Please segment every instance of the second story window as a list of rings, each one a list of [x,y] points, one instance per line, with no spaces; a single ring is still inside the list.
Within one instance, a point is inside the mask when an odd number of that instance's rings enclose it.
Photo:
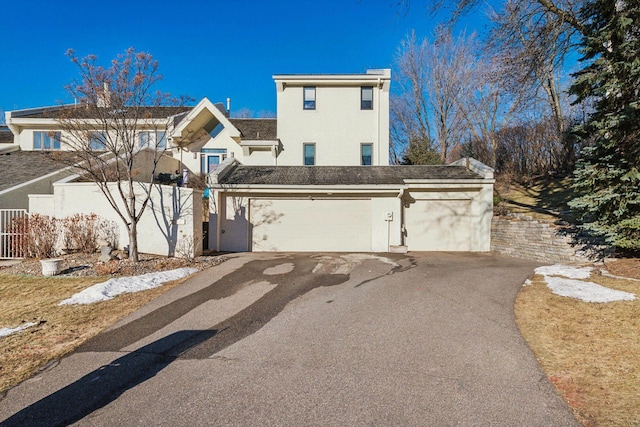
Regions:
[[[316,110],[316,87],[303,87],[303,106],[305,110]]]
[[[361,88],[361,110],[372,110],[373,108],[373,87],[371,86],[364,86],[362,87]]]
[[[303,164],[306,166],[311,166],[315,165],[315,144],[313,143],[307,143],[303,144],[303,157],[304,155]]]
[[[33,150],[61,150],[61,133],[57,132],[35,131],[33,134]]]
[[[139,133],[139,148],[147,148],[158,149],[162,150],[166,149],[166,133],[163,131],[143,131]]]
[[[368,166],[372,165],[372,160],[373,148],[372,144],[368,143],[365,143],[361,144],[361,165],[364,166]]]
[[[106,151],[106,140],[107,142],[106,135],[102,132],[92,132],[89,137],[89,146],[90,150],[99,151]]]

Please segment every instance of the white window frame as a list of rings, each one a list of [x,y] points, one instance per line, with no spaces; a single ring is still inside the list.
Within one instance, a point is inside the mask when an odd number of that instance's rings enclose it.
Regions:
[[[158,130],[156,131],[140,131],[138,136],[139,142],[138,146],[140,149],[147,148],[157,149],[164,150],[167,148],[167,139],[166,132]]]
[[[89,134],[88,148],[93,151],[106,151],[107,149],[106,145],[107,137],[105,133],[100,131],[96,131]]]
[[[373,144],[371,143],[361,143],[360,148],[360,160],[361,166],[372,166],[373,164]],[[370,159],[370,163],[366,164],[365,165],[364,156],[364,148],[369,146],[370,150],[370,156],[369,154]]]
[[[303,110],[316,110],[316,86],[303,86]]]
[[[362,86],[361,89],[361,98],[360,109],[363,110],[373,110],[373,101],[374,93],[373,86]],[[370,93],[370,99],[365,99],[365,94],[368,94],[366,93]],[[368,95],[367,98],[369,98]]]
[[[316,164],[316,159],[317,155],[316,148],[316,144],[314,143],[303,143],[303,157],[302,161],[304,166],[315,166]],[[312,148],[313,152],[312,162],[311,164],[307,164],[307,147],[308,147]]]
[[[209,164],[209,159],[217,159],[217,163],[213,164],[218,165],[224,161],[228,157],[227,149],[214,149],[202,148],[201,151],[201,174],[209,174],[212,170],[210,162]]]
[[[41,151],[54,150],[61,150],[61,132],[57,131],[56,132],[48,131],[33,131],[33,150]],[[36,140],[39,140],[39,147],[36,146]]]

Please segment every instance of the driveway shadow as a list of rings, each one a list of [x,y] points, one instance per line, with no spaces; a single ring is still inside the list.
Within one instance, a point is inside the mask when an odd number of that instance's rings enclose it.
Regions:
[[[97,369],[74,382],[27,407],[0,423],[1,427],[34,426],[64,426],[78,421],[115,400],[126,391],[153,377],[189,349],[202,343],[215,335],[218,330],[186,330],[174,333],[127,354]]]

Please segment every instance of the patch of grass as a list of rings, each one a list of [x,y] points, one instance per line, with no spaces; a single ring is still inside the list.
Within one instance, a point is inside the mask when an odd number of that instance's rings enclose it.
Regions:
[[[575,194],[572,187],[572,179],[568,177],[556,179],[539,179],[532,181],[530,185],[517,184],[497,183],[496,187],[502,201],[503,207],[509,211],[515,213],[523,213],[539,220],[554,221],[561,220],[572,221],[568,205],[569,201],[574,198]]]
[[[543,276],[534,276],[532,285],[523,287],[517,298],[515,309],[517,321],[522,334],[535,354],[543,370],[571,408],[578,419],[586,426],[621,426],[640,425],[640,338],[640,300],[605,303],[589,303],[553,294],[544,281]],[[609,278],[595,274],[588,280],[610,288],[640,294],[640,283],[636,281]]]
[[[53,277],[49,278],[0,274],[0,327],[16,327],[26,322],[33,322],[38,324],[22,331],[0,339],[0,393],[30,377],[48,362],[62,357],[99,332],[186,279],[167,283],[160,287],[142,292],[123,294],[111,300],[89,305],[72,305],[58,306],[59,302],[84,289],[100,282],[106,281],[110,277],[93,277],[71,278]]]

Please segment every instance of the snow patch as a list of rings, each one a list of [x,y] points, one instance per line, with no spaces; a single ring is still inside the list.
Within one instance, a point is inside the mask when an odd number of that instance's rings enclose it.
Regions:
[[[3,337],[11,335],[11,334],[19,332],[32,326],[36,325],[37,324],[33,322],[29,322],[21,325],[15,328],[0,328],[0,337]]]
[[[535,273],[543,275],[548,287],[557,295],[578,299],[587,302],[592,302],[603,303],[617,301],[630,301],[636,299],[635,294],[611,289],[589,281],[577,280],[575,279],[586,279],[590,277],[593,267],[578,267],[555,264],[557,265],[539,267],[535,269]]]
[[[593,269],[592,267],[579,267],[556,264],[557,265],[545,266],[539,267],[535,269],[535,273],[546,276],[563,276],[568,278],[577,279],[585,279],[589,278]]]
[[[113,278],[105,282],[99,283],[73,295],[72,297],[61,302],[57,305],[84,304],[90,304],[111,299],[116,296],[121,294],[141,291],[155,288],[166,282],[179,279],[187,276],[199,270],[192,268],[180,268],[172,270],[152,273],[136,276]]]

